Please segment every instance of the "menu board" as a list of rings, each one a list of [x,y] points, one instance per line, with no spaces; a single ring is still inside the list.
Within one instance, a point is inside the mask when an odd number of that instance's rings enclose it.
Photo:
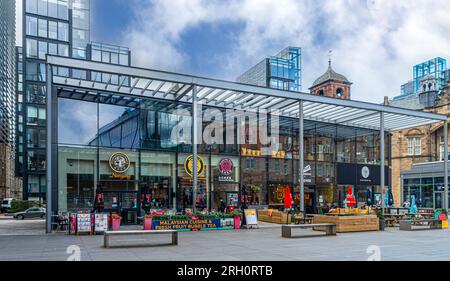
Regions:
[[[95,214],[95,225],[94,223],[95,232],[104,232],[108,230],[108,218],[107,214]]]
[[[254,209],[247,209],[245,210],[244,211],[245,218],[246,220],[246,224],[249,225],[258,225],[257,215],[256,214],[256,210]]]
[[[91,216],[89,213],[85,214],[80,213],[78,214],[77,215],[77,232],[80,233],[90,233],[91,231]]]

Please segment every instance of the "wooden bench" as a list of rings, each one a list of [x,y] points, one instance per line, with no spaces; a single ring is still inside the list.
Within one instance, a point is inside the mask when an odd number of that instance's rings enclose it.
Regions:
[[[399,222],[400,230],[407,231],[419,230],[430,229],[442,229],[442,223],[440,220],[436,219],[420,219],[418,220],[400,220]]]
[[[174,230],[133,230],[129,231],[106,231],[104,234],[104,247],[107,248],[111,248],[110,237],[113,236],[137,236],[156,235],[160,235],[171,234],[172,240],[171,238],[171,243],[168,243],[168,245],[178,245],[178,232]],[[118,247],[131,247],[128,245],[124,246],[115,246]],[[144,245],[140,245],[138,246],[142,246]]]
[[[299,228],[303,229],[310,228],[317,228],[315,227],[325,228],[325,235],[309,235],[295,236],[298,237],[306,237],[327,236],[335,236],[336,234],[336,226],[335,224],[323,223],[320,223],[316,224],[309,224],[289,225],[282,225],[281,231],[282,233],[282,237],[287,238],[292,238],[292,229],[295,228]]]

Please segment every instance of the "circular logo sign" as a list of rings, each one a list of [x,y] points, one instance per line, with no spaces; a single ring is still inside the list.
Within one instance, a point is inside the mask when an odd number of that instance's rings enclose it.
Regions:
[[[234,165],[231,159],[227,158],[224,158],[223,160],[222,158],[218,164],[218,167],[221,174],[225,176],[229,176],[232,174],[234,167]]]
[[[191,155],[185,159],[184,164],[184,168],[186,172],[189,176],[193,177],[193,163],[194,157],[195,156]],[[197,175],[200,176],[204,173],[205,169],[205,164],[203,159],[199,156],[197,156]]]
[[[114,172],[118,173],[122,173],[126,172],[129,168],[130,166],[130,162],[128,156],[124,153],[120,152],[116,152],[118,153],[115,153],[110,157],[109,162],[110,167]]]
[[[363,178],[367,179],[370,175],[370,169],[366,166],[364,166],[361,171],[361,174]]]

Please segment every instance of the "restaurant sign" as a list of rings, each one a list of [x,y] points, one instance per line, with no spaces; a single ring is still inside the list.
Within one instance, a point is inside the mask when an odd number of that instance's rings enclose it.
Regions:
[[[193,163],[194,157],[195,156],[191,155],[185,159],[184,164],[184,168],[186,173],[191,177],[193,177]],[[197,175],[200,176],[204,173],[206,168],[204,160],[199,156],[197,156]]]
[[[161,220],[163,221],[155,220],[152,221],[152,230],[172,230],[185,231],[208,230],[221,230],[234,229],[234,218],[227,218],[225,219],[199,219],[195,220],[193,219],[171,220]]]
[[[112,154],[109,160],[109,164],[111,169],[116,173],[125,173],[130,167],[130,161],[128,156],[124,153],[120,152],[115,152],[117,153]]]
[[[217,180],[220,182],[234,182],[234,164],[231,159],[227,158],[224,158],[219,161],[218,165],[219,173]]]

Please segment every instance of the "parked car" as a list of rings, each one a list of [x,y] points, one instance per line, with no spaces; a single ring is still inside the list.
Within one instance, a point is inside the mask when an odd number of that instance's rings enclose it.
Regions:
[[[4,198],[1,205],[1,211],[4,212],[10,210],[11,208],[12,201],[15,199],[12,198]]]
[[[39,218],[44,219],[46,214],[46,210],[44,208],[32,207],[34,208],[30,208],[25,211],[16,213],[14,214],[14,218],[19,220],[23,220],[29,218]]]

